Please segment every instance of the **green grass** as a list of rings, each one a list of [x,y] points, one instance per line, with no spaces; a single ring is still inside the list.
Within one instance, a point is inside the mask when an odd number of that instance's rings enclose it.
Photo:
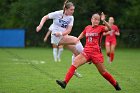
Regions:
[[[59,79],[63,79],[67,71],[71,64],[71,52],[65,49],[62,55],[62,62],[57,62],[57,63],[53,61],[52,50],[53,49],[43,48],[0,48],[0,93],[88,93],[118,93],[98,72],[94,65],[85,64],[79,68],[78,67],[78,72],[80,72],[83,76],[84,77],[78,79],[74,76],[69,83],[66,89],[64,90],[59,87],[54,80]],[[121,90],[120,93],[139,93],[140,89],[140,49],[117,49],[115,53],[115,59],[113,63],[112,64],[108,64],[106,60],[105,50],[103,50],[103,54],[105,55],[105,65],[108,70],[117,80],[120,84],[122,88],[122,92]]]

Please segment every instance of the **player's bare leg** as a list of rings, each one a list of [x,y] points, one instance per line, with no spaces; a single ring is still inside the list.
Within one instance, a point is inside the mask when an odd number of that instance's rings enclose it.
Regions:
[[[76,45],[78,42],[78,38],[74,37],[75,36],[65,35],[67,36],[62,36],[64,37],[60,40],[59,44],[62,45]]]

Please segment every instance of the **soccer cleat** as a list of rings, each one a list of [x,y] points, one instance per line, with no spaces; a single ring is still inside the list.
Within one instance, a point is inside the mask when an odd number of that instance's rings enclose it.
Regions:
[[[61,86],[61,88],[65,89],[66,85],[66,82],[65,81],[57,80],[56,79],[56,83],[60,86]]]
[[[74,74],[76,77],[81,78],[83,76],[81,74],[75,71]]]
[[[114,86],[116,90],[116,91],[120,91],[121,89],[121,88],[118,83],[119,82],[116,82],[116,86]]]

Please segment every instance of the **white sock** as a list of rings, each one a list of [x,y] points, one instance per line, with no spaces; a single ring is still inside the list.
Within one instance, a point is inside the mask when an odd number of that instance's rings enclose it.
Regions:
[[[72,58],[72,65],[73,65],[75,57],[73,53]]]
[[[82,44],[83,43],[79,42],[76,44],[76,48],[79,53],[81,53],[83,50],[84,49]]]
[[[56,63],[57,59],[57,48],[53,48],[53,54],[54,60]]]
[[[61,55],[63,51],[63,48],[59,48],[58,51],[58,55],[57,56],[59,61],[61,59]]]

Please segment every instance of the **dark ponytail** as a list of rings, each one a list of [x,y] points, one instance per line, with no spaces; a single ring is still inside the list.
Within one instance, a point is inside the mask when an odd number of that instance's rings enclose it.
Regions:
[[[68,1],[69,0],[65,0],[64,4],[63,5],[63,13],[62,18],[63,18],[65,10],[66,4]]]

